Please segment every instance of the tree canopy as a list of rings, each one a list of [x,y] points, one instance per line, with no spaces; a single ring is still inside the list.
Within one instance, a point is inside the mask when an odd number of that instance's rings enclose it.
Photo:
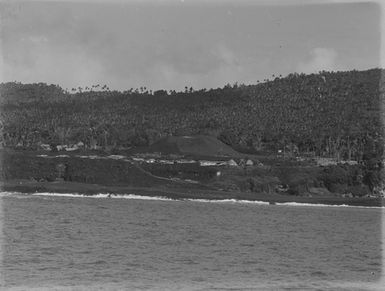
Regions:
[[[176,135],[211,134],[233,147],[254,150],[275,150],[293,145],[300,153],[313,153],[320,156],[337,156],[341,158],[361,160],[370,155],[383,156],[383,139],[381,89],[385,83],[381,78],[384,70],[374,69],[366,71],[323,72],[316,74],[293,74],[260,83],[256,79],[256,85],[227,85],[222,88],[196,90],[188,88],[182,92],[159,90],[152,92],[143,87],[122,92],[112,91],[106,86],[94,85],[84,89],[64,90],[57,85],[9,83],[0,84],[0,106],[2,129],[2,142],[4,146],[13,147],[35,148],[42,143],[71,144],[81,141],[89,146],[92,141],[103,147],[110,146],[115,147],[150,144],[163,136]]]

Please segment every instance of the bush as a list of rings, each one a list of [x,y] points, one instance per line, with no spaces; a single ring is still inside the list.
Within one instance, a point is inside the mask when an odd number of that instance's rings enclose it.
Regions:
[[[368,186],[366,185],[358,185],[354,186],[350,186],[346,188],[345,193],[350,193],[355,197],[359,197],[364,196],[371,193],[369,192],[371,192]]]
[[[336,192],[331,189],[336,189],[336,185],[341,184],[347,185],[349,180],[348,177],[349,176],[347,170],[343,167],[339,165],[335,165],[337,166],[329,166],[324,169],[318,179],[322,181],[327,189],[332,192]]]

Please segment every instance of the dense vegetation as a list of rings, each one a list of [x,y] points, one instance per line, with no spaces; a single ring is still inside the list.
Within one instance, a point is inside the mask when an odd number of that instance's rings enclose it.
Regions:
[[[86,91],[80,89],[72,94],[55,85],[8,83],[0,84],[1,100],[2,142],[4,146],[11,147],[36,148],[40,143],[59,144],[72,144],[81,141],[89,146],[93,143],[105,147],[125,147],[134,145],[147,145],[165,135],[213,134],[226,143],[236,148],[252,149],[257,151],[285,149],[302,153],[313,153],[318,156],[333,156],[343,158],[360,160],[365,159],[364,155],[382,156],[383,136],[381,118],[380,87],[381,83],[381,69],[364,71],[335,72],[322,72],[310,75],[294,74],[255,85],[227,85],[223,88],[196,91],[186,88],[185,92],[166,91],[162,90],[152,93],[143,88],[121,92],[105,90],[101,91],[94,91],[95,85]]]
[[[222,88],[198,91],[188,87],[182,92],[160,90],[153,92],[145,88],[131,89],[123,92],[111,91],[106,86],[94,85],[88,88],[74,88],[70,90],[64,90],[57,85],[9,83],[0,84],[1,142],[3,146],[13,148],[36,149],[42,144],[56,145],[61,144],[71,145],[82,141],[87,147],[120,148],[149,145],[163,136],[203,134],[213,135],[234,148],[255,153],[268,151],[276,153],[279,149],[291,154],[320,156],[359,161],[366,168],[363,177],[365,184],[370,186],[380,184],[384,138],[382,122],[382,89],[385,84],[381,77],[385,70],[373,69],[368,71],[323,72],[309,75],[299,74],[291,74],[285,77],[278,77],[253,85],[227,85]]]

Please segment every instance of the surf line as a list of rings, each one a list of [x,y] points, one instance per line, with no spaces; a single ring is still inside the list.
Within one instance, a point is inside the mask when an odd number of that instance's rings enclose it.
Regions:
[[[174,199],[163,196],[149,196],[133,194],[125,194],[103,193],[92,195],[88,195],[75,193],[55,193],[43,192],[41,193],[33,193],[32,196],[42,196],[59,197],[82,198],[94,198],[105,199],[105,198],[118,199],[148,200],[160,201],[191,202],[214,203],[226,203],[241,204],[264,205],[276,206],[313,207],[337,207],[360,208],[381,209],[385,209],[385,206],[365,206],[355,205],[339,204],[341,205],[333,204],[302,203],[294,202],[272,202],[253,200],[222,199],[198,199],[190,198],[178,199]],[[12,195],[19,194],[24,194],[20,193],[12,192]],[[5,195],[10,196],[10,193]],[[1,192],[0,194],[6,192]]]

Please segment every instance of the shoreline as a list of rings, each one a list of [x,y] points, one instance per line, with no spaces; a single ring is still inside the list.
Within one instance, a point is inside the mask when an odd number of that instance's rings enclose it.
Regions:
[[[216,201],[224,200],[266,202],[270,204],[283,203],[292,203],[330,205],[337,205],[372,207],[384,207],[385,198],[370,197],[352,198],[338,197],[334,196],[312,197],[293,196],[278,194],[255,193],[245,192],[229,192],[214,190],[156,187],[151,188],[124,186],[106,186],[95,184],[62,181],[48,182],[41,182],[19,179],[14,180],[6,181],[1,183],[1,191],[6,192],[17,192],[29,194],[41,193],[76,194],[87,196],[94,196],[98,194],[125,195],[133,195],[147,197],[151,197],[166,198],[174,200],[207,200]]]

